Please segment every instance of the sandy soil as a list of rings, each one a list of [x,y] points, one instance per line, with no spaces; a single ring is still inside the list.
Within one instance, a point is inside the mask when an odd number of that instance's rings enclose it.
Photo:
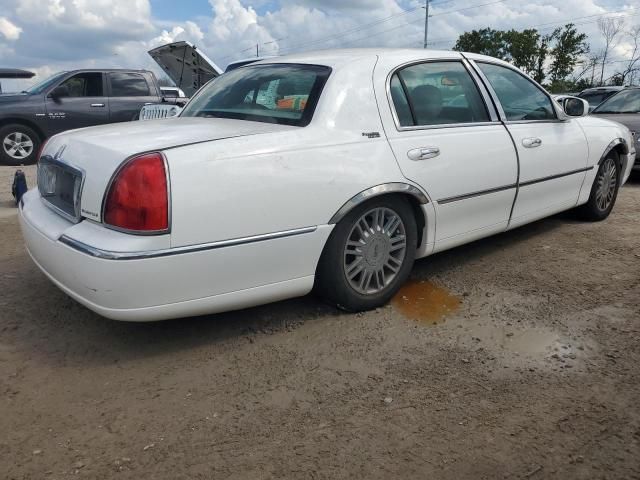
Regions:
[[[9,479],[117,478],[128,479],[324,479],[347,478],[494,479],[498,478],[627,479],[640,477],[640,178],[625,186],[610,220],[598,224],[581,223],[567,213],[417,262],[411,283],[391,306],[362,315],[345,315],[309,297],[227,314],[152,324],[125,324],[102,319],[63,295],[35,268],[24,251],[15,213],[7,204],[4,167],[0,179],[0,475]]]

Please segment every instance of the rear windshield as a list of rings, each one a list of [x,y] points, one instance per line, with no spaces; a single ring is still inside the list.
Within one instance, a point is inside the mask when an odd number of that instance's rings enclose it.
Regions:
[[[330,67],[311,65],[285,64],[269,64],[248,66],[223,74],[202,88],[182,112],[181,117],[194,117],[227,118],[299,126],[305,126],[309,124],[323,88],[331,72]]]

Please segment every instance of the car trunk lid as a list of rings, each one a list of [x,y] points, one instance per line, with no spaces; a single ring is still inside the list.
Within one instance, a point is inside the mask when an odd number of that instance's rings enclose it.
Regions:
[[[83,217],[98,221],[102,220],[102,202],[111,178],[125,160],[142,153],[162,150],[198,143],[222,140],[228,138],[270,133],[295,128],[290,126],[228,119],[204,118],[177,118],[171,119],[108,125],[65,132],[51,138],[43,150],[43,157],[56,164],[53,175],[60,174],[60,185],[52,185],[51,175],[39,175],[39,191],[51,193],[51,197],[43,196],[50,206],[71,220],[78,220]],[[74,174],[73,182],[63,174]],[[62,208],[62,200],[68,209]]]

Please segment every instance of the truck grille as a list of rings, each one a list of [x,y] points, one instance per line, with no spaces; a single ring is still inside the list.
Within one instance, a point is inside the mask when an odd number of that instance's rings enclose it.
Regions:
[[[50,157],[42,157],[39,162],[37,176],[38,189],[46,204],[47,204],[63,216],[76,224],[80,219],[80,198],[83,180],[83,174],[80,170],[58,161]]]
[[[175,105],[165,104],[155,104],[153,105],[146,105],[141,109],[139,118],[142,120],[148,120],[161,119],[173,117],[177,115],[181,112],[181,108]]]

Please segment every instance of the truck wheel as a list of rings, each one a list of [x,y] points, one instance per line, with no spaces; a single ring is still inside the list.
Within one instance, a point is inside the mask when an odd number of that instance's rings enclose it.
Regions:
[[[0,164],[15,166],[32,164],[36,162],[38,153],[42,142],[38,134],[32,129],[20,124],[11,124],[0,127]]]

